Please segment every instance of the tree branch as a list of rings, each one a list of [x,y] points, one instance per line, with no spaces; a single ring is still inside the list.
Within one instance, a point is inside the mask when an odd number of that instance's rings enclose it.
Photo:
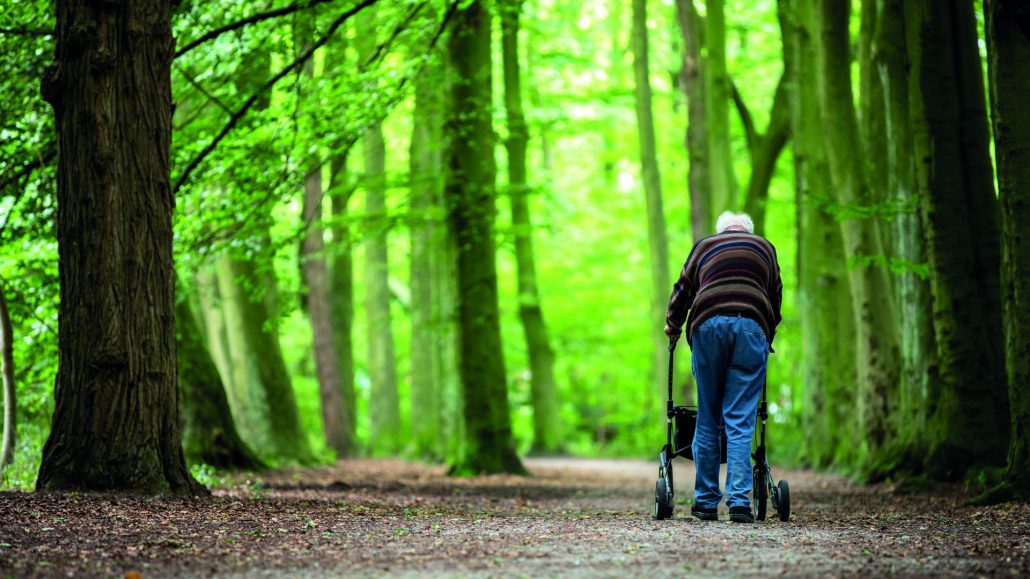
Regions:
[[[363,0],[345,11],[331,24],[326,33],[299,55],[296,59],[267,81],[252,94],[248,98],[241,107],[234,112],[224,127],[187,166],[176,182],[173,191],[173,195],[177,193],[187,181],[193,172],[200,164],[235,127],[239,122],[255,104],[260,96],[272,88],[282,79],[303,65],[313,55],[316,50],[326,44],[340,26],[363,9],[374,4],[379,0]]]
[[[309,0],[305,2],[300,2],[281,8],[258,13],[210,31],[176,51],[174,57],[177,58],[190,51],[200,45],[216,38],[225,33],[237,30],[251,24],[278,17],[291,14],[298,11],[311,8],[318,5],[333,2],[338,0]]]
[[[755,128],[753,119],[745,103],[734,82],[730,79],[731,92],[733,101],[738,112],[745,130],[747,144],[749,151],[753,153],[758,136]]]
[[[222,101],[205,89],[194,76],[187,71],[184,67],[173,63],[173,67],[187,80],[187,82],[195,88],[211,102],[213,103],[226,113],[232,115],[233,111]]]
[[[31,37],[40,37],[53,36],[53,31],[45,29],[13,28],[0,28],[0,35],[20,36]]]

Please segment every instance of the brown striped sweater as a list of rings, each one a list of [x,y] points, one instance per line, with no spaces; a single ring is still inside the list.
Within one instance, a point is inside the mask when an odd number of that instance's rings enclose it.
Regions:
[[[688,343],[697,328],[706,320],[716,315],[740,314],[759,322],[771,344],[775,335],[775,330],[781,319],[782,285],[775,247],[763,237],[741,231],[731,230],[702,239],[695,244],[673,289],[666,316],[666,325],[675,330],[682,328],[686,319]]]

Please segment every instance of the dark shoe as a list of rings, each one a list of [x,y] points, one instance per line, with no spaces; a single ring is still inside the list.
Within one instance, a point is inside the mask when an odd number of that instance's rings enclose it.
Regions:
[[[753,514],[750,507],[743,506],[729,507],[730,519],[731,521],[737,523],[754,523],[755,521]]]
[[[703,521],[718,521],[718,513],[717,508],[708,508],[700,507],[695,504],[691,506],[691,515]]]

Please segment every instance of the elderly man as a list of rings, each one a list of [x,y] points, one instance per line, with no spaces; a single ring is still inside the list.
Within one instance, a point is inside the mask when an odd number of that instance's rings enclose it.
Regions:
[[[750,452],[760,394],[766,374],[767,359],[776,328],[781,319],[782,286],[775,248],[769,241],[755,234],[751,218],[745,214],[726,212],[719,216],[715,235],[702,239],[695,244],[674,287],[667,311],[665,332],[672,341],[678,339],[685,321],[692,351],[693,371],[697,383],[698,415],[692,451],[696,465],[695,500],[690,513],[701,520],[718,520],[717,509],[722,497],[719,486],[720,452],[720,433],[724,428],[727,439],[727,504],[732,522],[754,523],[748,494],[752,486]]]

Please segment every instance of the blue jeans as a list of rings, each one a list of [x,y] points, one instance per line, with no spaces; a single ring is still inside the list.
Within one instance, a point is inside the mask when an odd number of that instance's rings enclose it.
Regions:
[[[720,503],[722,496],[719,486],[720,454],[720,434],[724,426],[727,439],[727,506],[750,506],[748,494],[752,489],[751,443],[755,428],[757,407],[766,372],[769,344],[762,328],[756,321],[746,317],[719,315],[704,321],[692,335],[692,368],[697,383],[698,403],[698,417],[692,450],[696,465],[695,502],[698,507],[713,508]]]

